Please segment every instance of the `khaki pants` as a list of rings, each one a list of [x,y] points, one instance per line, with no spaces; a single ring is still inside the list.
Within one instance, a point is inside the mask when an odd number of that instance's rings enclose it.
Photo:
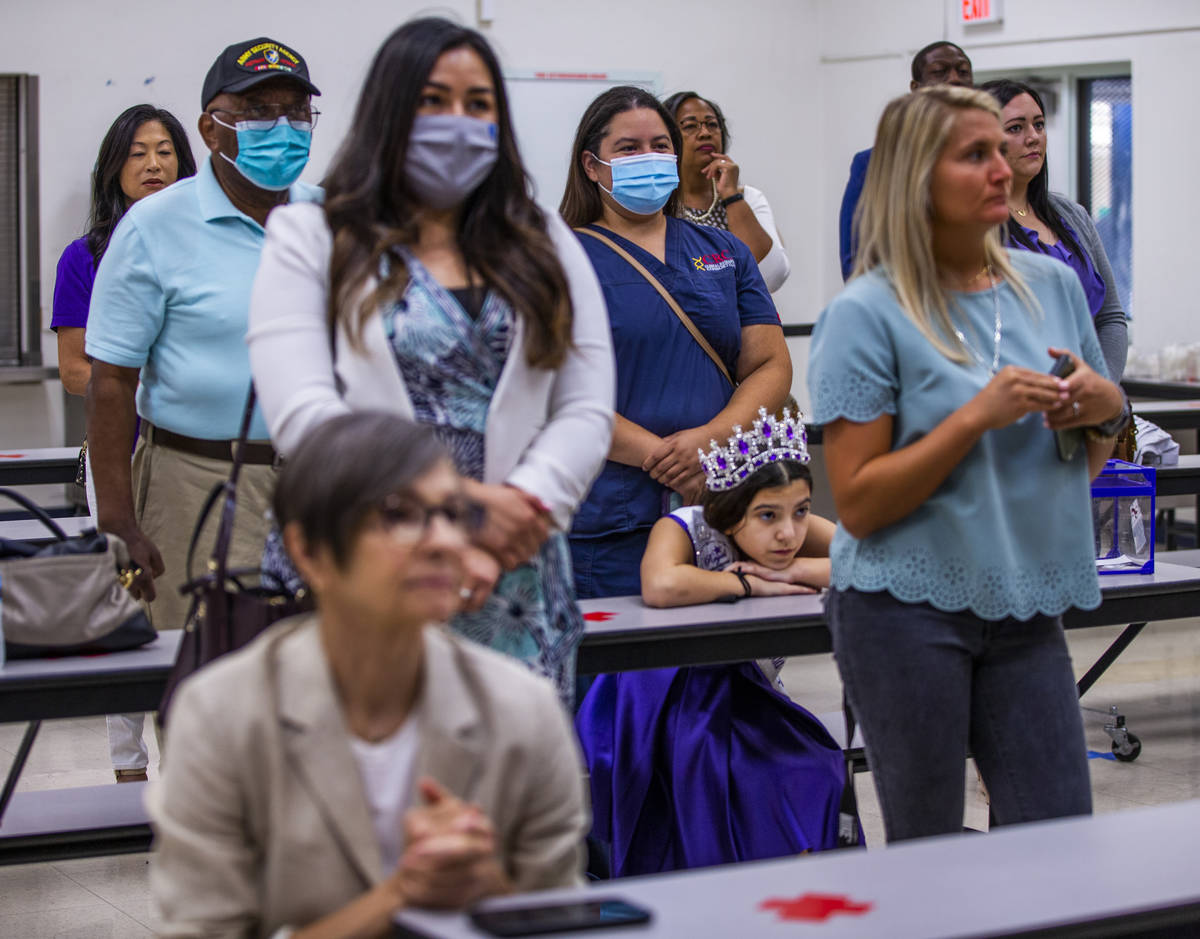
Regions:
[[[157,630],[182,628],[191,599],[180,594],[178,587],[189,579],[186,564],[189,543],[200,513],[212,488],[229,477],[232,463],[191,455],[147,441],[144,436],[138,440],[132,463],[133,494],[136,518],[143,532],[159,548],[164,564],[164,574],[155,580],[156,598],[150,605],[150,619]],[[274,489],[275,469],[264,465],[244,465],[239,476],[234,531],[228,557],[229,569],[256,569],[261,566],[262,551],[270,527],[266,516]],[[220,502],[210,513],[196,547],[191,576],[202,575],[214,545],[220,513]]]

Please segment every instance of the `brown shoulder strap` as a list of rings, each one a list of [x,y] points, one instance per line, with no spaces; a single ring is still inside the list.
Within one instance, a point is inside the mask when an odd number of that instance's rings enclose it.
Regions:
[[[713,362],[731,386],[737,387],[727,368],[716,352],[667,289],[633,256],[610,238],[592,229],[581,227],[574,230],[590,236],[604,243],[627,262],[653,286],[694,339]]]

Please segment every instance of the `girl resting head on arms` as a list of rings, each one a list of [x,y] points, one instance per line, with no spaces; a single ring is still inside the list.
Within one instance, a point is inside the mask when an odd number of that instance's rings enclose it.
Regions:
[[[598,676],[576,714],[576,727],[587,762],[593,814],[592,857],[606,858],[613,878],[794,855],[836,847],[845,774],[842,752],[820,721],[788,696],[779,677],[782,657],[708,666],[639,670]],[[701,506],[687,506],[659,520],[651,531],[641,570],[642,597],[649,606],[676,606],[770,594],[810,593],[830,580],[828,553],[834,525],[810,514],[811,486],[803,423],[786,409],[778,420],[761,408],[750,432],[736,425],[728,446],[700,455],[706,483]]]
[[[830,584],[829,546],[836,527],[829,520],[811,515],[812,479],[802,418],[793,419],[786,408],[780,421],[762,409],[749,434],[736,425],[727,447],[716,446],[700,460],[705,472],[705,488],[698,505],[684,507],[660,519],[653,527],[641,566],[642,599],[650,606],[668,607],[755,596],[811,593]]]

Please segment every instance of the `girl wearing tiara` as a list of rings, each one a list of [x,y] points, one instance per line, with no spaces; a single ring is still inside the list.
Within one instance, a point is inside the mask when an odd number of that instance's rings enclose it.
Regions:
[[[788,698],[778,677],[783,659],[713,666],[647,670],[599,676],[590,689],[575,719],[590,773],[595,839],[609,844],[611,875],[624,876],[791,855],[836,846],[845,769],[841,751],[818,719]],[[747,597],[815,592],[829,584],[828,550],[835,525],[810,513],[811,483],[803,423],[785,411],[781,421],[762,410],[749,434],[736,427],[728,445],[700,455],[706,482],[700,505],[684,507],[659,520],[651,531],[641,570],[643,600],[651,606],[676,606]]]

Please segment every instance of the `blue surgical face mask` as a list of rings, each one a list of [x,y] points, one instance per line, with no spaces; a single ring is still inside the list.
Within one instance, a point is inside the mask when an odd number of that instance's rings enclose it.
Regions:
[[[274,121],[239,121],[232,126],[221,121],[214,114],[212,119],[222,126],[235,130],[237,135],[238,153],[235,161],[221,151],[220,156],[233,165],[248,180],[259,188],[274,191],[286,190],[298,179],[308,161],[312,134],[310,123],[290,121],[285,115]]]
[[[635,155],[614,158],[611,162],[606,162],[593,155],[597,162],[610,166],[612,171],[612,190],[599,187],[609,193],[618,204],[635,214],[650,215],[660,211],[679,184],[676,154],[649,152]]]

